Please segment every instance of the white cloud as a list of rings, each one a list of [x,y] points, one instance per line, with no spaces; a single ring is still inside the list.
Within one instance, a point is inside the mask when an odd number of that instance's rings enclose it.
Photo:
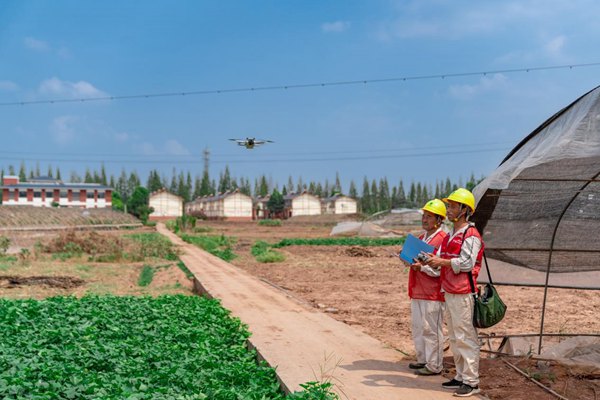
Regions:
[[[335,21],[333,22],[327,22],[322,24],[321,27],[322,31],[326,33],[340,33],[345,31],[349,29],[351,25],[349,21]]]
[[[46,52],[50,51],[51,49],[47,42],[33,38],[34,37],[27,37],[24,39],[24,43],[27,48],[37,51]]]
[[[0,91],[15,91],[19,89],[18,85],[15,83],[11,81],[5,80],[0,80]]]
[[[63,81],[55,77],[45,80],[40,84],[39,93],[43,95],[58,96],[64,96],[72,98],[76,98],[107,97],[108,95],[104,92],[98,89],[88,82],[84,81],[75,82]]]
[[[66,115],[64,116],[56,117],[52,122],[50,128],[53,135],[53,138],[58,144],[63,145],[67,144],[75,139],[76,134],[74,125],[78,122],[79,118],[74,116]]]
[[[600,10],[599,6],[588,0],[573,0],[569,2],[560,1],[522,0],[487,2],[428,0],[407,1],[403,0],[398,2],[396,7],[392,12],[393,16],[379,24],[376,34],[381,40],[389,40],[395,38],[435,37],[439,38],[454,39],[494,33],[509,33],[518,30],[552,30],[559,26],[564,26],[565,16],[569,16],[569,22],[579,21],[580,25],[585,26],[589,25],[589,15],[596,15]]]
[[[120,143],[126,142],[129,140],[130,136],[127,132],[118,132],[120,133],[115,133],[114,137],[115,141],[119,142]]]
[[[191,153],[182,145],[177,141],[172,139],[168,140],[165,144],[165,149],[167,154],[174,155],[190,155]]]
[[[566,38],[563,34],[559,36],[555,37],[547,42],[543,47],[545,52],[549,55],[553,57],[558,57],[562,56],[562,51],[564,47],[566,42]]]
[[[490,77],[485,76],[481,78],[477,84],[471,85],[451,85],[449,88],[449,94],[453,97],[462,100],[469,100],[483,93],[501,89],[505,86],[507,79],[505,75],[501,74],[495,74]]]
[[[135,146],[136,147],[138,152],[139,152],[143,155],[156,155],[160,153],[155,149],[155,148],[153,144],[146,142],[144,142],[139,145]]]

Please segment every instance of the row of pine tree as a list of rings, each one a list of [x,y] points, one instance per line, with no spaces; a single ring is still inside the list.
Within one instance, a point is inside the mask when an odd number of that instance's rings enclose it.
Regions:
[[[22,182],[41,176],[45,176],[73,183],[96,183],[112,187],[125,203],[137,187],[142,186],[151,192],[164,188],[180,196],[187,202],[199,197],[238,189],[249,196],[262,197],[277,191],[284,195],[289,193],[306,191],[323,198],[342,193],[359,201],[361,211],[369,214],[393,208],[418,208],[431,198],[442,198],[458,187],[465,187],[470,190],[482,179],[476,179],[473,173],[467,182],[452,182],[449,177],[432,185],[413,181],[406,189],[402,180],[391,187],[386,177],[369,180],[366,176],[362,183],[362,189],[360,194],[354,180],[350,182],[347,192],[342,186],[338,172],[332,182],[326,179],[324,183],[313,181],[305,182],[300,175],[295,181],[290,175],[286,184],[280,185],[263,174],[252,183],[250,179],[242,177],[238,179],[231,176],[228,165],[221,171],[218,179],[211,179],[207,169],[193,179],[191,173],[173,169],[170,179],[155,169],[150,171],[147,180],[143,183],[136,171],[127,173],[124,168],[118,178],[113,175],[108,176],[103,165],[99,171],[87,169],[83,177],[72,171],[68,180],[62,178],[60,169],[49,166],[45,175],[40,170],[39,165],[29,171],[23,162],[17,174],[13,165],[9,165],[7,170],[0,170],[0,176],[8,175],[18,175]]]

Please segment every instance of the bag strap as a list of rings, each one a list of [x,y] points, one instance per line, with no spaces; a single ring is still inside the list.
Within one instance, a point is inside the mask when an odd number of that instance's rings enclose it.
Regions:
[[[478,298],[478,294],[475,288],[472,272],[470,270],[468,273],[469,282],[471,290],[471,293],[474,297],[476,299]]]
[[[471,271],[469,271],[468,274],[469,281],[471,292],[471,293],[476,300],[478,297],[478,293],[475,288],[473,276]],[[465,230],[462,236],[461,249],[464,242],[467,231],[473,226],[469,225]],[[488,277],[490,277],[489,272],[489,268],[487,263],[487,259],[485,259],[485,260],[487,272],[488,272]],[[483,254],[485,258],[485,252]],[[491,278],[489,278],[490,280],[490,284],[491,282]]]
[[[491,285],[493,285],[492,276],[491,278],[490,270],[488,264],[486,255],[484,249],[483,254],[483,256],[485,264],[488,277],[490,286]]]

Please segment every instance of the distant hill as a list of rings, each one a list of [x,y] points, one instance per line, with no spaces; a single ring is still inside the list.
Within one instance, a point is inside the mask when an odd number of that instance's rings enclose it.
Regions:
[[[18,206],[0,206],[0,229],[24,229],[28,228],[39,229],[54,229],[67,228],[81,226],[103,226],[130,225],[141,226],[141,222],[132,215],[107,209],[54,208],[44,207]]]

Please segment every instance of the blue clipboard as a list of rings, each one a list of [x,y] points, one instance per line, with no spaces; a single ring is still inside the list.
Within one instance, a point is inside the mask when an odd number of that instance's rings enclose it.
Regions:
[[[413,264],[418,254],[422,252],[430,253],[434,252],[435,248],[414,236],[410,234],[408,234],[402,249],[400,256],[400,258],[409,263]]]

